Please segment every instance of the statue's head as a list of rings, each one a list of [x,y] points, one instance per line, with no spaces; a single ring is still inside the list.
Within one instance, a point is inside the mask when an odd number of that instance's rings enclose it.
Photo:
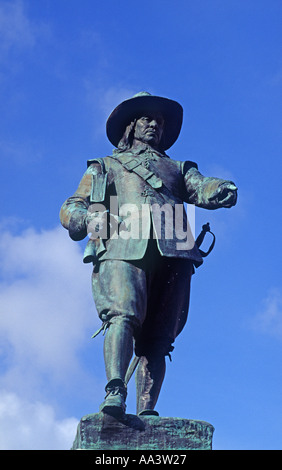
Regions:
[[[177,139],[181,129],[183,116],[183,110],[180,104],[175,101],[160,97],[154,96],[146,92],[140,92],[130,99],[123,102],[117,106],[108,118],[106,127],[107,135],[111,143],[122,150],[130,148],[134,142],[139,142],[147,144],[160,151],[164,151],[171,147]]]

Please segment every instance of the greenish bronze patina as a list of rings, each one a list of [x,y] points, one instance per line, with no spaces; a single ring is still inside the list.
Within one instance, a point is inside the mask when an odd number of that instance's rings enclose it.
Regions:
[[[100,407],[101,412],[124,417],[127,391],[127,382],[136,368],[137,415],[157,415],[155,408],[165,374],[165,356],[170,356],[175,338],[180,334],[187,320],[191,278],[195,268],[203,264],[202,255],[190,229],[183,202],[207,209],[230,208],[236,204],[237,188],[233,182],[214,177],[203,176],[194,162],[172,160],[166,152],[176,140],[181,129],[183,110],[177,102],[143,92],[117,106],[107,121],[107,136],[116,148],[111,156],[89,160],[86,171],[75,193],[64,202],[60,214],[61,223],[69,232],[70,237],[77,241],[89,236],[89,241],[85,249],[84,262],[93,262],[92,288],[97,311],[102,322],[100,330],[105,332],[104,353],[107,380],[105,400]],[[135,357],[130,367],[133,352]]]
[[[82,418],[78,424],[77,433],[71,450],[109,450],[113,451],[126,450],[148,450],[159,451],[163,450],[167,451],[174,450],[178,451],[183,450],[212,450],[212,440],[214,429],[212,425],[204,421],[178,418],[147,416],[138,417],[134,415],[127,414],[123,420],[118,420],[104,413],[88,414]],[[169,463],[180,463],[176,458]]]

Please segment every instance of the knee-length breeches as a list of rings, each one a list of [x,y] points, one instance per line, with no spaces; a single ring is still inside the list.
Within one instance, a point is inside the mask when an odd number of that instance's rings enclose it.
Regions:
[[[187,320],[190,292],[190,281],[194,270],[192,262],[184,259],[164,257],[153,247],[148,250],[144,259],[135,261],[113,260],[106,260],[99,263],[94,267],[92,278],[92,291],[99,316],[103,322],[128,322],[132,325],[135,342],[135,352],[138,356],[158,353],[164,355],[168,354],[173,349],[172,344],[183,328]]]

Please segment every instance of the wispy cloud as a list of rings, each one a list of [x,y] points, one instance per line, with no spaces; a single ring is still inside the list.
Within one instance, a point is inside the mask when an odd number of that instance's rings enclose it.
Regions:
[[[15,163],[20,166],[31,164],[37,162],[43,158],[44,153],[40,148],[40,144],[35,141],[33,142],[30,140],[24,139],[21,141],[11,140],[7,140],[5,136],[0,139],[0,147],[1,161],[3,165],[6,161]]]
[[[282,341],[282,293],[281,289],[277,288],[272,288],[268,293],[265,299],[263,300],[261,308],[257,315],[253,318],[252,323],[252,328],[257,331],[271,336],[276,338]]]
[[[49,43],[53,36],[50,25],[42,20],[36,22],[30,15],[27,7],[27,3],[23,0],[2,0],[0,3],[0,61],[2,68],[0,75],[0,82],[6,83],[11,74],[16,75],[23,70],[26,65],[26,60],[27,54],[36,53],[36,60],[40,60],[42,53],[38,53],[37,46],[43,43]],[[14,92],[17,95],[16,89]]]
[[[210,176],[213,176],[225,179],[227,180],[236,181],[236,177],[232,173],[227,167],[222,167],[224,166],[211,162],[213,163],[208,164],[207,166],[207,170]]]
[[[0,34],[1,44],[0,49],[2,53],[7,52],[16,47],[21,49],[27,47],[31,47],[35,44],[36,38],[36,29],[29,19],[25,11],[23,1],[19,0],[11,1],[5,0],[0,3]]]
[[[137,91],[125,86],[121,85],[106,87],[99,87],[96,82],[85,78],[84,83],[86,102],[95,121],[95,134],[100,135],[105,133],[105,124],[108,117],[115,107],[123,101],[132,97]],[[97,120],[100,123],[97,127]]]

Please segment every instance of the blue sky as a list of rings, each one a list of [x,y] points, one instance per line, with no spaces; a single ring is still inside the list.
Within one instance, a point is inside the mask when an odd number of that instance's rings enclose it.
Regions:
[[[238,204],[234,209],[213,211],[196,209],[196,233],[208,220],[217,237],[215,249],[193,276],[189,320],[181,336],[177,339],[157,408],[161,415],[204,420],[215,426],[213,449],[282,449],[282,372],[281,367],[282,333],[281,226],[280,214],[281,182],[281,93],[282,75],[281,46],[282,6],[280,1],[245,0],[185,0],[144,2],[79,0],[0,0],[0,89],[1,97],[0,156],[2,196],[0,230],[0,449],[67,449],[71,447],[78,421],[83,415],[97,411],[104,395],[105,377],[102,352],[102,337],[90,340],[99,323],[91,295],[91,267],[82,263],[82,253],[85,242],[74,243],[60,225],[58,215],[62,202],[75,191],[89,158],[102,157],[113,152],[105,133],[105,122],[112,109],[123,100],[142,90],[179,101],[184,109],[183,129],[178,140],[168,153],[171,158],[196,161],[202,174],[235,180],[239,190]],[[135,413],[135,394],[133,381],[129,385],[128,412]]]

